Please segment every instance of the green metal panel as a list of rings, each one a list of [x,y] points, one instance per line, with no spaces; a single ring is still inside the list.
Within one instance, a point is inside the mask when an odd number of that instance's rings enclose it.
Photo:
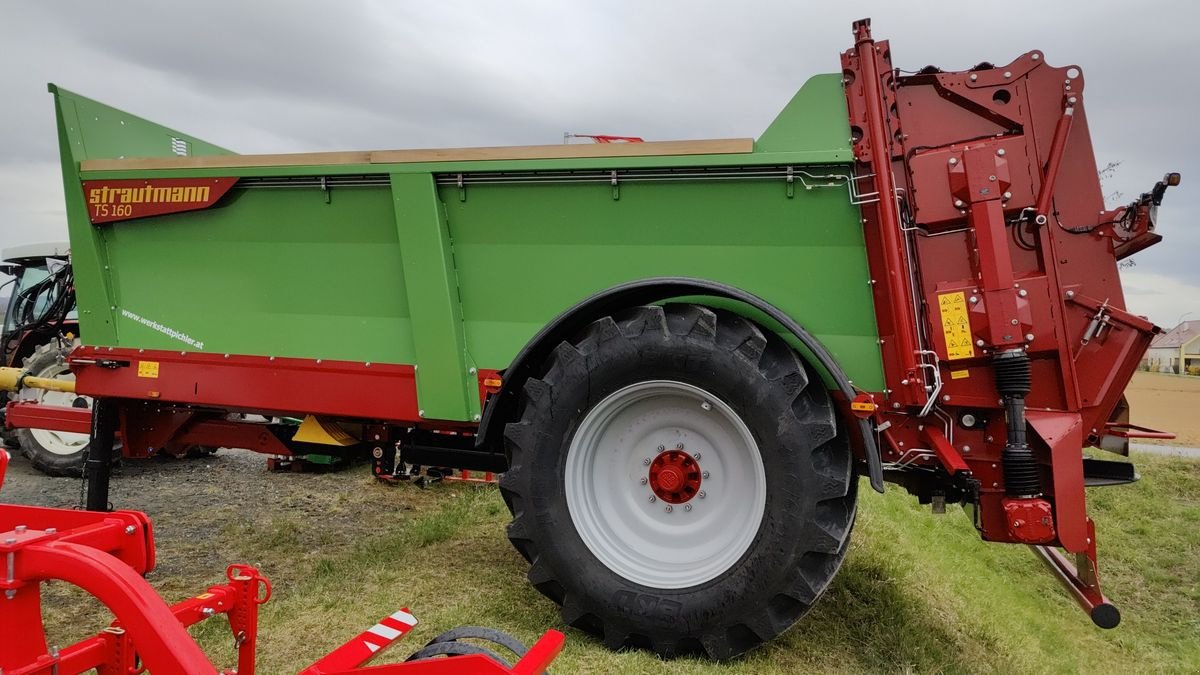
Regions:
[[[796,318],[826,344],[861,387],[882,386],[873,309],[857,209],[849,204],[846,188],[800,189],[789,199],[782,179],[760,181],[637,183],[620,186],[620,198],[614,201],[609,185],[507,185],[467,187],[465,202],[457,200],[457,187],[442,188],[457,260],[469,351],[482,367],[502,367],[552,317],[590,294],[623,282],[655,276],[690,276],[729,284],[763,297]]]
[[[414,355],[401,252],[388,186],[342,187],[331,193],[329,203],[320,189],[262,188],[235,190],[219,208],[129,221],[103,227],[105,249],[111,265],[118,345],[148,348],[413,364]],[[83,335],[90,335],[90,325],[82,324]]]
[[[443,208],[432,174],[393,174],[391,180],[396,223],[404,263],[413,342],[416,353],[418,398],[423,417],[453,420],[477,419],[479,412],[478,385],[467,356],[455,261]]]
[[[112,131],[71,121],[87,100],[58,91],[61,141],[84,333],[93,344],[416,364],[419,402],[429,419],[471,420],[479,411],[473,367],[503,369],[532,335],[558,313],[593,293],[621,282],[653,276],[687,275],[730,284],[761,296],[795,317],[829,347],[858,386],[879,390],[883,382],[861,225],[846,188],[788,186],[782,177],[730,180],[681,180],[621,183],[618,196],[608,183],[466,185],[436,185],[436,175],[480,172],[789,166],[812,173],[847,173],[851,161],[845,107],[837,74],[810,79],[758,141],[754,152],[744,154],[142,171],[89,172],[83,179],[203,176],[278,177],[364,176],[367,186],[264,187],[239,184],[214,208],[92,227],[79,189],[78,160],[102,147],[111,158],[120,146],[91,138]],[[145,122],[140,148],[173,131]]]

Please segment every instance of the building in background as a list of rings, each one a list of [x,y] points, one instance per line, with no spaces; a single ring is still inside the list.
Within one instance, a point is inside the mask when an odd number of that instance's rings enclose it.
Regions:
[[[1155,338],[1146,354],[1145,364],[1148,370],[1156,372],[1166,372],[1180,374],[1200,374],[1200,320],[1184,321],[1171,330]]]

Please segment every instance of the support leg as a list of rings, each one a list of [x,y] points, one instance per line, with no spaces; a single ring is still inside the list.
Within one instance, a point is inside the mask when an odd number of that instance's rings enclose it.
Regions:
[[[97,398],[94,402],[92,414],[92,427],[88,454],[84,469],[87,482],[86,509],[92,511],[109,511],[109,484],[111,472],[115,434],[118,423],[118,407],[114,400]]]

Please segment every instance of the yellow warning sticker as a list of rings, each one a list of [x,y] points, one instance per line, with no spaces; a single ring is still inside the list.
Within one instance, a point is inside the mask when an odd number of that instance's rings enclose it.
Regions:
[[[966,301],[964,292],[957,292],[938,295],[943,332],[946,344],[948,361],[975,357],[975,352],[971,332]]]
[[[962,379],[966,379],[970,376],[968,370],[955,370],[950,372],[951,379],[955,380]]]
[[[151,361],[139,361],[137,373],[138,377],[149,378],[159,378],[159,362]]]

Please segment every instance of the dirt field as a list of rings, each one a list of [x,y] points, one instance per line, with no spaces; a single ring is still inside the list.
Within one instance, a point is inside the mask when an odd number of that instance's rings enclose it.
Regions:
[[[1178,439],[1158,442],[1200,448],[1200,377],[1189,377],[1143,372],[1137,372],[1126,392],[1131,408],[1131,420],[1134,424],[1175,433]]]

